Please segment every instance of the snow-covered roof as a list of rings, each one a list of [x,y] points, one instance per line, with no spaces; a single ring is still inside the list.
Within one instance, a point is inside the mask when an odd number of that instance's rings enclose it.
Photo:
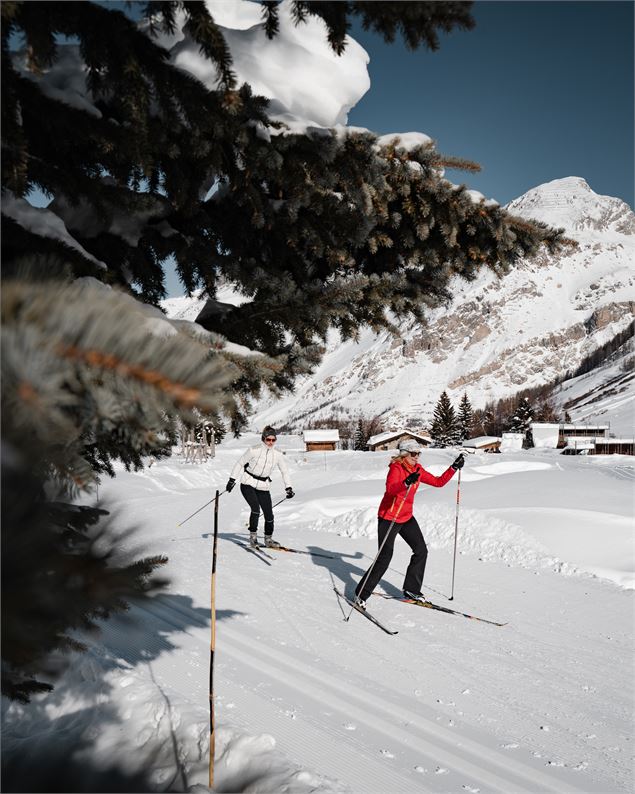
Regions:
[[[582,423],[577,424],[575,423],[566,423],[561,426],[564,431],[573,430],[608,430],[610,425],[606,424],[606,425]]]
[[[471,439],[466,440],[462,442],[462,446],[470,448],[477,448],[501,442],[501,437],[486,436],[482,436]]]
[[[503,432],[502,435],[502,439],[509,439],[524,438],[525,434],[523,433],[507,432]]]
[[[565,431],[570,430],[608,430],[610,425],[606,425],[583,423],[563,423],[530,422],[531,427],[550,428],[557,428]]]
[[[595,439],[597,444],[605,445],[608,444],[635,444],[635,438],[606,438],[603,437]]]
[[[374,445],[385,442],[398,437],[402,435],[407,434],[418,440],[428,442],[432,439],[427,433],[418,433],[406,428],[402,428],[392,431],[388,431],[372,436],[368,440],[368,445]]]
[[[303,438],[305,443],[310,442],[339,442],[339,430],[335,429],[317,429],[315,430],[307,430],[303,431]]]

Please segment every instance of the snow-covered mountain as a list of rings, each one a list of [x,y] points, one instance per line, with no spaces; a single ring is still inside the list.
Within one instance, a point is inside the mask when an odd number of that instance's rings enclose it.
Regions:
[[[485,270],[474,282],[455,281],[452,305],[429,312],[427,324],[405,323],[399,337],[363,331],[358,342],[343,342],[333,333],[323,362],[313,375],[299,381],[295,393],[281,400],[263,399],[255,408],[254,427],[269,422],[302,425],[306,418],[340,413],[372,415],[383,414],[391,422],[412,420],[417,424],[427,424],[440,393],[445,389],[456,403],[466,391],[474,407],[481,407],[488,401],[509,396],[526,387],[542,385],[576,368],[584,358],[625,329],[632,319],[635,305],[635,214],[622,200],[596,194],[582,178],[569,177],[538,186],[509,204],[508,209],[519,216],[540,220],[563,229],[578,245],[553,256],[546,252],[523,261],[502,279]],[[180,297],[163,302],[168,315],[195,318],[204,302]],[[632,402],[633,379],[625,387]],[[593,418],[588,409],[584,417]]]
[[[452,305],[429,312],[427,326],[412,322],[404,326],[400,337],[363,333],[359,343],[343,343],[334,336],[319,371],[299,384],[295,394],[283,402],[263,401],[257,408],[256,421],[289,422],[308,415],[326,415],[339,410],[367,415],[385,413],[392,422],[411,418],[418,423],[427,423],[441,391],[445,389],[456,402],[466,391],[474,407],[482,407],[487,401],[511,395],[524,388],[544,384],[576,368],[581,360],[628,326],[635,306],[635,214],[621,199],[597,195],[582,178],[568,177],[539,186],[512,202],[507,208],[519,216],[536,219],[564,229],[579,245],[552,256],[545,252],[523,261],[501,280],[487,270],[472,284],[456,280]]]

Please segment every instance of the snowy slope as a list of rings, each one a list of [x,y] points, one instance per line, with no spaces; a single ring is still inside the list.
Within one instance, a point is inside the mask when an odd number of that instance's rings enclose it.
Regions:
[[[632,790],[632,679],[634,555],[631,524],[634,469],[630,457],[568,458],[542,451],[470,457],[462,473],[459,546],[454,601],[449,603],[456,486],[419,491],[415,511],[431,549],[423,591],[436,603],[508,624],[501,628],[376,597],[369,604],[375,614],[400,633],[389,638],[356,613],[344,623],[349,610],[336,599],[333,584],[350,592],[376,553],[375,516],[388,461],[384,453],[302,453],[299,438],[282,437],[298,497],[278,507],[276,537],[292,546],[332,557],[276,553],[260,560],[237,545],[245,539],[246,505],[236,492],[221,498],[215,667],[217,736],[216,791],[327,792],[624,792]],[[177,529],[177,524],[223,487],[232,464],[253,438],[248,436],[219,446],[216,459],[205,465],[185,465],[176,456],[138,474],[121,471],[100,492],[125,506],[121,520],[140,524],[148,549],[169,554],[170,590],[144,609],[133,609],[129,619],[109,622],[50,697],[38,697],[36,707],[5,706],[4,752],[36,736],[38,749],[52,741],[60,757],[74,753],[106,764],[116,759],[130,770],[145,767],[162,790],[203,790],[207,779],[210,533],[210,508]],[[381,589],[393,596],[401,586],[409,551],[400,541]],[[438,474],[454,456],[451,450],[426,451],[424,465]]]
[[[557,388],[554,394],[554,403],[563,411],[568,411],[577,421],[599,424],[609,424],[611,434],[618,438],[633,438],[635,423],[635,348],[632,338],[602,364],[589,373],[567,380]]]
[[[337,407],[352,414],[384,414],[394,422],[428,423],[441,391],[445,389],[456,402],[466,391],[474,407],[482,407],[487,401],[511,395],[523,388],[544,384],[572,369],[587,355],[625,329],[632,318],[635,301],[635,215],[622,200],[595,194],[584,180],[572,177],[541,185],[510,204],[509,210],[526,218],[534,217],[564,229],[578,244],[578,248],[554,256],[544,253],[522,262],[501,280],[486,271],[473,283],[455,282],[452,305],[428,313],[428,325],[405,324],[400,338],[363,333],[359,344],[343,344],[334,336],[322,368],[312,377],[300,383],[293,399],[275,403],[264,401],[257,406],[254,427],[266,421],[297,423],[298,417],[328,415]]]

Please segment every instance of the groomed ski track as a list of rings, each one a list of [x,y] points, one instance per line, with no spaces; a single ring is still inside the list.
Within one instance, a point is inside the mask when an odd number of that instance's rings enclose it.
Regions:
[[[487,607],[509,621],[510,640],[500,641],[500,629],[376,598],[371,602],[378,615],[401,633],[391,638],[354,613],[346,624],[331,582],[346,590],[372,560],[372,542],[320,535],[316,551],[336,553],[336,561],[285,554],[266,567],[236,546],[237,533],[220,534],[217,587],[216,718],[254,735],[269,734],[276,739],[276,750],[303,767],[317,771],[351,792],[562,792],[611,790],[612,769],[595,765],[589,776],[585,731],[574,733],[584,712],[574,714],[581,686],[550,660],[552,648],[536,646],[535,628],[542,622],[552,623],[560,643],[582,631],[583,615],[564,616],[563,595],[568,587],[588,587],[588,583],[545,573],[546,598],[538,604],[508,597],[535,575],[529,571],[497,572],[497,581],[507,574],[510,594],[487,592],[487,568],[470,561],[471,570],[462,569],[465,597],[458,602],[463,608]],[[137,619],[132,651],[130,625],[121,631],[116,623],[105,624],[103,638],[110,654],[137,663],[140,647],[153,656],[152,675],[184,713],[176,722],[185,728],[185,714],[204,724],[209,646],[208,606],[197,598],[195,606],[186,595],[158,596],[148,608],[132,610]],[[209,579],[210,534],[192,535],[172,540],[170,558],[186,557],[199,584]],[[515,696],[515,681],[535,680],[535,702],[528,704]],[[589,642],[598,679],[609,662],[603,650]],[[400,581],[405,554],[397,552],[386,579]],[[201,761],[190,766],[190,782],[204,783]],[[617,591],[594,584],[603,596],[622,597]],[[306,549],[317,539],[315,533],[305,533]],[[189,739],[176,728],[176,742],[184,745]],[[557,730],[552,724],[564,719],[565,727]],[[572,771],[572,753],[581,771]],[[368,555],[354,550],[368,545]],[[527,725],[528,710],[535,724]]]

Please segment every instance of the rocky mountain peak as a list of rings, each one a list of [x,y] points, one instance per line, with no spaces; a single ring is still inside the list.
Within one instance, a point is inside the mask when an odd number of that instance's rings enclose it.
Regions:
[[[635,215],[630,207],[620,199],[595,193],[583,178],[573,176],[559,179],[537,186],[508,204],[507,209],[511,212],[525,218],[541,221],[553,226],[564,228],[567,233],[575,237],[615,235],[635,235]]]

